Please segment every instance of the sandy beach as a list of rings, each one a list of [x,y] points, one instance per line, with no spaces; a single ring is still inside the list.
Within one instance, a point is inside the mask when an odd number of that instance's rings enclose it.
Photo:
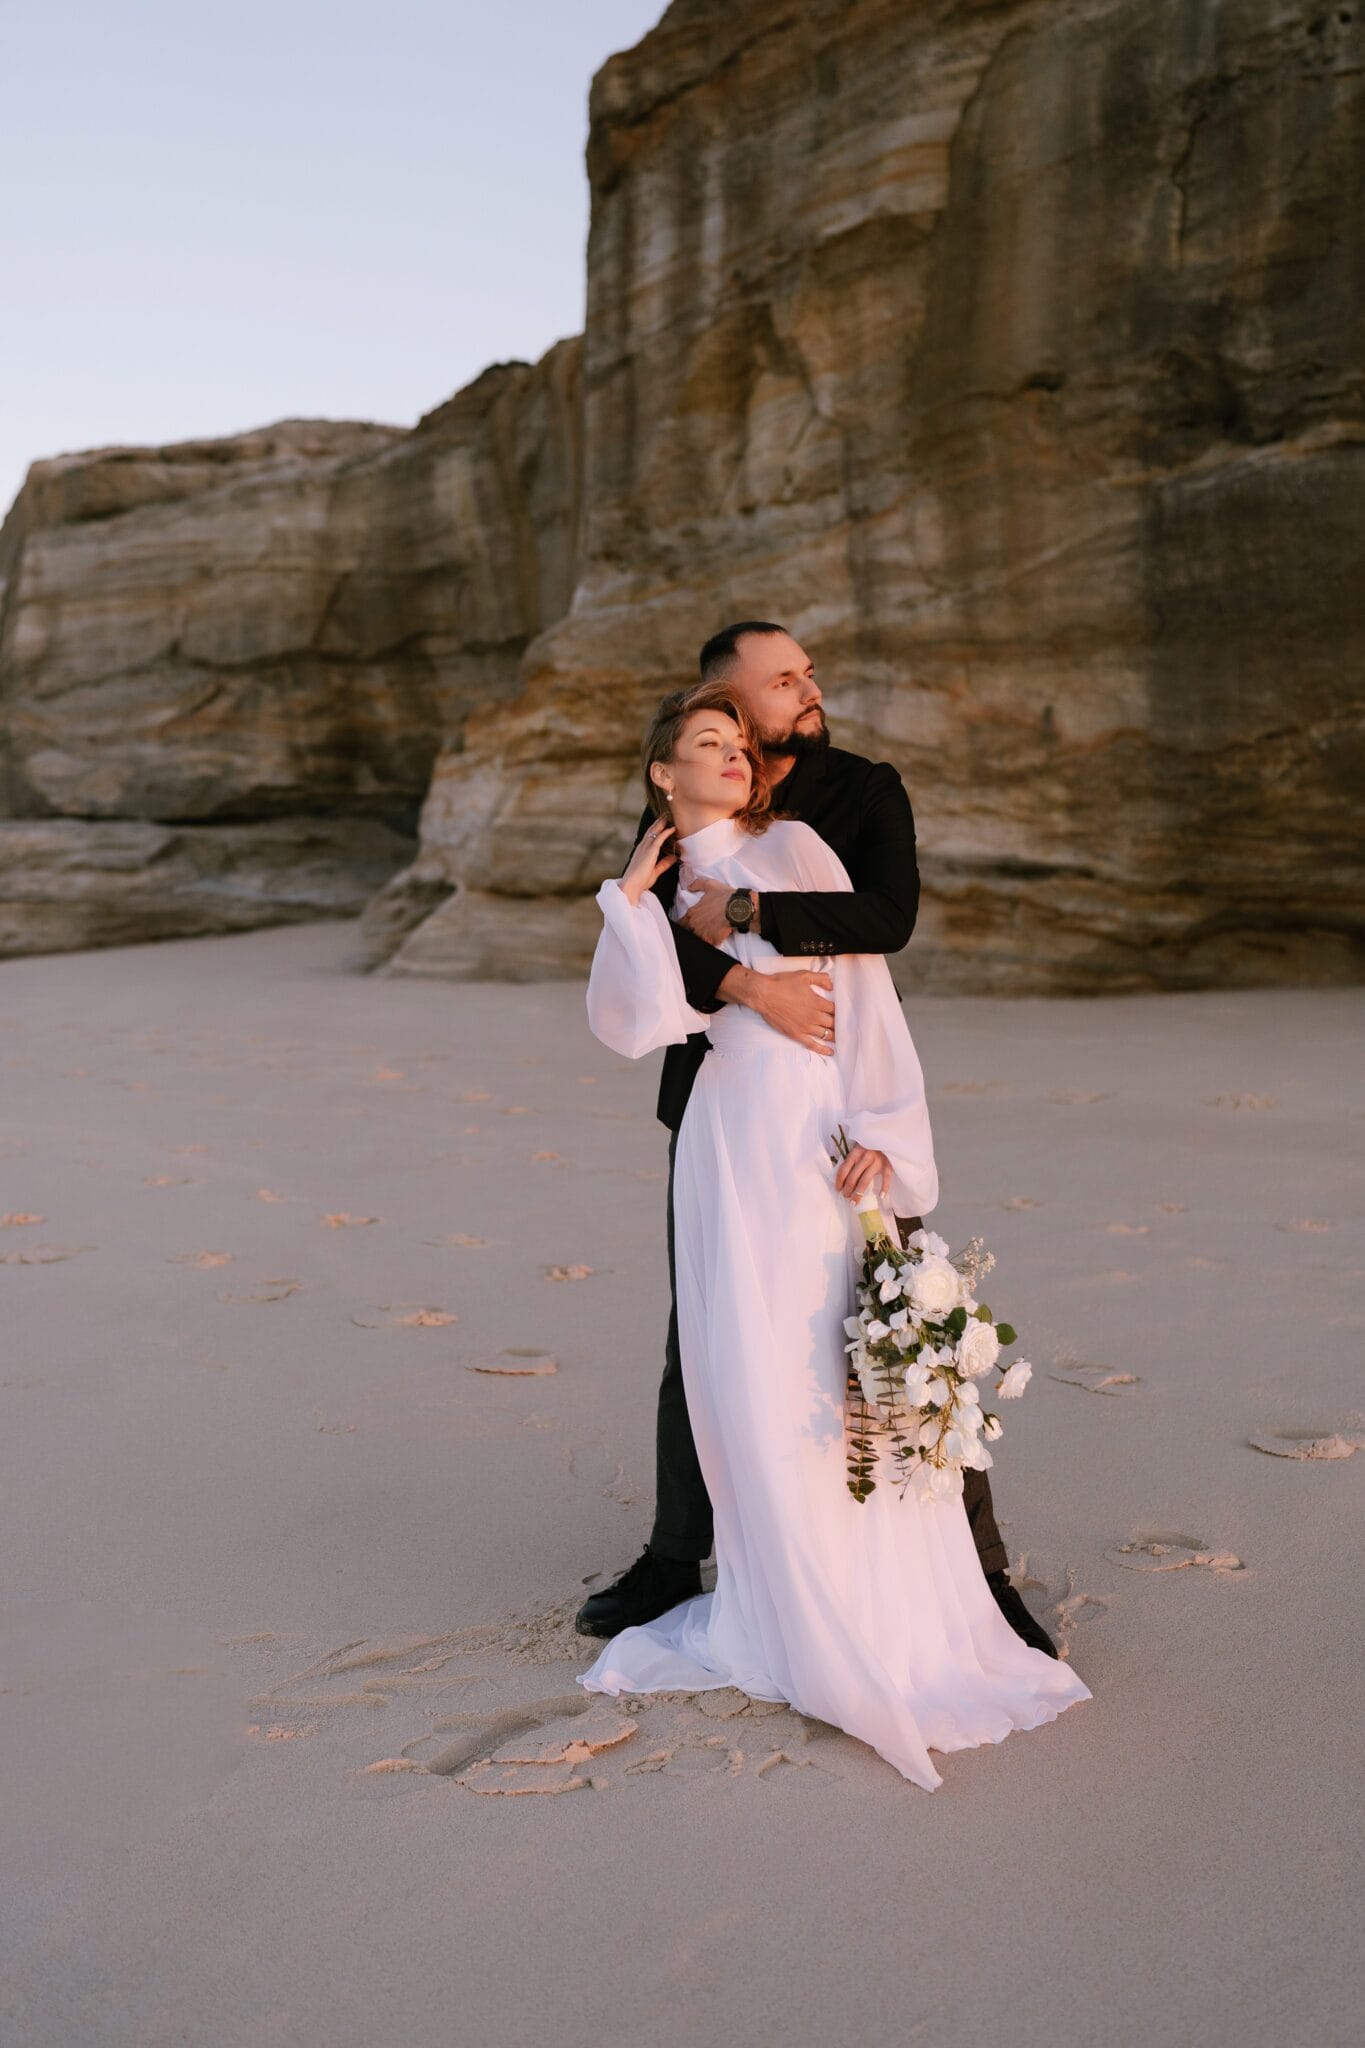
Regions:
[[[1009,1416],[992,1479],[1017,1583],[1095,1695],[1047,1728],[938,1760],[946,1782],[929,1796],[844,1734],[733,1695],[590,1703],[572,1683],[595,1652],[571,1625],[580,1599],[637,1555],[652,1511],[654,1398],[663,1355],[665,1135],[652,1116],[657,1062],[620,1062],[591,1040],[579,985],[469,986],[360,976],[346,923],[0,963],[4,1664],[4,2041],[25,2048],[418,2048],[852,2041],[1176,2048],[1355,2040],[1361,1636],[1358,1547],[1365,1447],[1362,992],[1318,990],[1057,1000],[908,999],[930,1095],[944,1194],[932,1222],[955,1247],[979,1232],[998,1257],[990,1300],[1018,1326],[1035,1381]]]

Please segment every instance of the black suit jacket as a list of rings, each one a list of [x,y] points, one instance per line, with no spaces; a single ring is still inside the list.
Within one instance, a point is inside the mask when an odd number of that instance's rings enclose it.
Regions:
[[[916,920],[920,892],[913,814],[901,777],[893,767],[833,747],[801,758],[774,792],[774,811],[807,822],[840,858],[852,881],[853,892],[760,892],[760,934],[784,954],[893,953],[908,943]],[[716,990],[736,960],[676,924],[673,933],[688,1000],[698,1011],[713,1012],[724,1005]],[[659,1120],[676,1132],[709,1041],[703,1032],[666,1048],[658,1102]],[[653,887],[667,911],[676,895],[678,868],[674,864]],[[652,821],[653,813],[646,809],[636,839]]]

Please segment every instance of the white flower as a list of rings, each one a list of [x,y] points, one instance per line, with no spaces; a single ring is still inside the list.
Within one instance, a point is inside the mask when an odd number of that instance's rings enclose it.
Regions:
[[[980,1396],[976,1385],[970,1380],[957,1388],[958,1401],[965,1417],[968,1413],[975,1415],[977,1424],[980,1419]]]
[[[910,1284],[913,1301],[920,1310],[932,1316],[945,1314],[958,1304],[961,1291],[961,1278],[947,1260],[939,1257],[927,1257],[912,1271]]]
[[[940,1423],[936,1420],[931,1420],[922,1424],[918,1434],[918,1446],[923,1449],[931,1450],[938,1444],[940,1432]]]
[[[897,1270],[889,1260],[885,1260],[875,1269],[873,1277],[877,1282],[884,1283],[897,1277]]]
[[[915,1363],[907,1364],[904,1383],[907,1402],[912,1406],[918,1408],[926,1405],[929,1383],[929,1374]]]
[[[970,1319],[957,1344],[958,1369],[972,1378],[982,1375],[996,1365],[1001,1345],[995,1327],[989,1322]]]
[[[945,1240],[935,1233],[921,1228],[910,1235],[908,1245],[922,1250],[933,1255],[946,1258],[949,1248]]]
[[[909,1316],[909,1311],[903,1308],[892,1313],[888,1319],[890,1328],[898,1333],[908,1326]]]
[[[983,1421],[982,1433],[987,1439],[992,1441],[998,1439],[1003,1433],[1003,1427],[998,1417],[992,1414],[985,1417]]]
[[[1031,1364],[1023,1360],[1016,1360],[1008,1369],[1001,1381],[997,1390],[1000,1398],[1011,1399],[1021,1396],[1031,1378],[1032,1368]]]
[[[958,1428],[950,1428],[945,1435],[943,1448],[945,1457],[959,1459],[964,1457],[967,1447],[967,1440]]]
[[[928,1401],[936,1407],[942,1407],[949,1399],[949,1387],[940,1375],[932,1375],[927,1383],[926,1394]]]
[[[879,1299],[884,1303],[898,1298],[902,1291],[902,1283],[898,1276],[893,1275],[890,1279],[883,1282],[879,1291]]]
[[[862,1327],[860,1319],[855,1316],[844,1318],[843,1326],[847,1335],[851,1338],[858,1338]]]
[[[889,1325],[875,1318],[865,1325],[867,1338],[874,1343],[890,1335]]]

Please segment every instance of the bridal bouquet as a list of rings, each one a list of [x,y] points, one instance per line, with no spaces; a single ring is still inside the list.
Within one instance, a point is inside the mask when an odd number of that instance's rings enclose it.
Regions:
[[[867,1194],[857,1204],[866,1244],[855,1315],[845,1320],[848,1337],[848,1488],[863,1503],[873,1490],[879,1442],[886,1448],[904,1493],[912,1481],[926,1498],[961,1494],[963,1468],[985,1469],[994,1462],[986,1446],[1003,1434],[999,1416],[982,1406],[979,1382],[994,1369],[1001,1373],[995,1392],[1002,1401],[1020,1396],[1033,1370],[1024,1359],[1002,1365],[999,1353],[1018,1339],[1015,1329],[973,1298],[976,1284],[996,1263],[976,1236],[956,1259],[938,1234],[917,1229],[903,1249],[885,1222],[875,1195]],[[850,1149],[842,1125],[831,1141],[840,1158]]]

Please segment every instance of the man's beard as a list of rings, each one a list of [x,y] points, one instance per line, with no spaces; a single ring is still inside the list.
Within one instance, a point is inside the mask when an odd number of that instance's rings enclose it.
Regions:
[[[787,736],[780,740],[764,739],[764,751],[766,756],[791,757],[798,761],[824,753],[830,746],[830,733],[822,712],[816,730],[802,730],[795,726]]]

